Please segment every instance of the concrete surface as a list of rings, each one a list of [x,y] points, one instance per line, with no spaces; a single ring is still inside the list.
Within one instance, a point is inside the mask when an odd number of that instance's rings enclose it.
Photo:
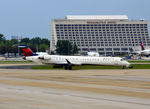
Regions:
[[[0,109],[150,109],[150,70],[131,70],[127,69],[123,70],[76,70],[72,71],[60,70],[41,70],[19,69],[0,69]],[[16,67],[20,65],[15,64]],[[1,66],[8,66],[6,65],[0,65]]]

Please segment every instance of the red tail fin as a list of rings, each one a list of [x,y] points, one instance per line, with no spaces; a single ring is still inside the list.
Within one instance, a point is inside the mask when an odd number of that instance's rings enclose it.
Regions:
[[[23,55],[26,56],[34,56],[38,54],[34,54],[30,48],[26,45],[20,45],[18,46],[22,52]]]
[[[144,47],[142,40],[141,42],[140,40],[141,48],[142,51],[145,50]]]

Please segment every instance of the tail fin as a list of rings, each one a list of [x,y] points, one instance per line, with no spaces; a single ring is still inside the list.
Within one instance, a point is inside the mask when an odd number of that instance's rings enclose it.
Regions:
[[[18,46],[22,52],[23,55],[26,56],[36,56],[38,54],[33,53],[31,49],[26,45],[20,45]]]
[[[141,49],[142,51],[145,50],[144,46],[142,41],[140,41]]]

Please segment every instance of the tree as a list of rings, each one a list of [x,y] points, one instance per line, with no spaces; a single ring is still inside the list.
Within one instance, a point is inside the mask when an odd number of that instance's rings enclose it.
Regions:
[[[134,51],[133,48],[129,48],[130,53],[132,53]]]
[[[8,53],[8,57],[9,57],[9,53],[12,53],[12,42],[10,40],[6,40],[5,47],[4,47],[6,51],[4,52],[7,53]]]
[[[45,44],[49,46],[50,46],[50,41],[47,39],[43,38],[42,40],[41,38],[41,44]]]
[[[36,38],[32,38],[31,40],[28,38],[23,38],[19,43],[19,44],[23,45],[24,44],[29,46],[33,51],[33,52],[37,52],[39,50],[40,52],[44,52],[49,48],[50,42],[49,40],[44,38],[42,39],[39,37],[34,37]],[[3,54],[8,53],[8,57],[9,55],[9,53],[15,53],[15,56],[18,51],[18,41],[19,40],[14,39],[8,40],[6,40],[3,34],[0,34],[0,54]]]
[[[72,44],[67,40],[58,40],[57,42],[56,49],[56,53],[62,55],[71,55],[72,53]]]
[[[5,39],[4,35],[2,34],[0,34],[0,41],[4,41]]]
[[[3,34],[0,34],[0,54],[5,54],[6,53],[5,44],[5,38]]]
[[[30,49],[34,52],[37,52],[38,51],[36,45],[34,45],[30,43],[28,45]]]
[[[30,42],[31,44],[39,46],[41,43],[41,38],[39,37],[34,37],[36,38],[32,38]]]
[[[6,43],[2,42],[0,44],[0,54],[5,54],[6,52],[5,44]]]
[[[14,44],[18,44],[18,40],[16,39],[11,39],[11,42],[14,46]]]
[[[78,47],[75,45],[77,44],[73,45],[72,49],[73,47],[72,51],[73,55],[78,53]]]
[[[31,41],[30,40],[29,38],[25,38],[21,39],[21,42],[19,43],[23,44],[27,44]]]
[[[45,50],[48,49],[48,45],[43,43],[44,44],[40,44],[39,49],[39,51],[43,52],[47,51]]]

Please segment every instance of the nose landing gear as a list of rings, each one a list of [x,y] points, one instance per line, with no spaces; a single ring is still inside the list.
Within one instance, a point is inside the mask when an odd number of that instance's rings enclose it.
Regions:
[[[131,69],[134,67],[132,66],[127,67],[130,69]]]
[[[127,67],[124,66],[122,66],[122,69],[125,69]],[[132,69],[133,67],[133,66],[130,66],[127,68]]]

